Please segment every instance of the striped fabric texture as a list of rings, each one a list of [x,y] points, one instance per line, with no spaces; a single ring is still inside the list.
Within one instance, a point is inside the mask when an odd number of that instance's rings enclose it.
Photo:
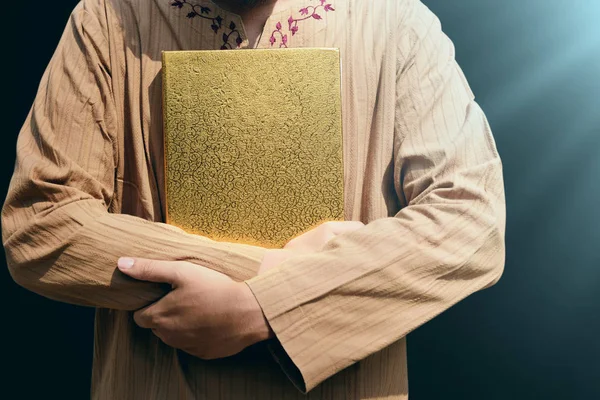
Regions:
[[[10,271],[17,284],[51,299],[96,308],[94,360],[91,399],[139,399],[268,399],[408,399],[406,335],[464,298],[497,282],[504,268],[505,207],[502,166],[488,123],[455,60],[453,44],[442,32],[439,20],[418,0],[282,0],[277,3],[255,47],[339,47],[342,59],[342,82],[346,219],[365,222],[364,228],[335,237],[319,252],[294,256],[261,276],[257,273],[265,248],[214,241],[164,224],[164,184],[161,88],[161,51],[228,48],[238,52],[249,47],[241,18],[209,1],[137,0],[82,0],[73,11],[18,138],[16,167],[2,212],[2,236]],[[225,360],[203,361],[165,345],[149,331],[136,327],[131,312],[159,299],[169,288],[162,285],[135,281],[116,271],[116,260],[122,256],[188,261],[214,269],[250,285],[278,339],[261,343]]]

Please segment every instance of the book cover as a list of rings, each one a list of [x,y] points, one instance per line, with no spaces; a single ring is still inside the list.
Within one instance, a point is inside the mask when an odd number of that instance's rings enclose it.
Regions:
[[[163,94],[167,223],[215,240],[243,243],[272,248],[281,248],[292,238],[326,221],[344,219],[343,158],[340,59],[338,49],[284,49],[219,51],[163,51]]]

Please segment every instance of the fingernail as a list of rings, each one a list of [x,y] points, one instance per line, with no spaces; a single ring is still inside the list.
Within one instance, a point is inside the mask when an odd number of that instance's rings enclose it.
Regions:
[[[120,258],[118,261],[118,268],[124,270],[132,268],[134,264],[134,259],[130,258]]]

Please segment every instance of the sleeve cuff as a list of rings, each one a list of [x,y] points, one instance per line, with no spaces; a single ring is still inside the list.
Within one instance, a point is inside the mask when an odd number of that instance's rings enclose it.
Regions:
[[[279,340],[275,337],[267,342],[267,348],[275,360],[280,366],[287,377],[300,392],[307,395],[306,383],[300,371],[286,352]]]
[[[284,372],[301,393],[306,394],[323,381],[338,372],[332,357],[323,348],[326,344],[327,340],[315,330],[310,321],[308,316],[295,298],[292,289],[284,277],[284,271],[277,267],[246,281],[262,309],[276,337],[267,343],[267,347]]]

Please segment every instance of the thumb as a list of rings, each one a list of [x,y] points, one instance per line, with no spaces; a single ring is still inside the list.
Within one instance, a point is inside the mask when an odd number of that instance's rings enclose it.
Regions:
[[[264,274],[267,271],[277,266],[287,259],[293,256],[297,253],[290,249],[287,249],[269,249],[266,251],[262,261],[259,267],[258,275]]]
[[[120,271],[133,278],[139,280],[160,283],[168,283],[175,286],[178,276],[178,263],[174,262],[154,260],[138,258],[127,258],[123,257],[119,259],[117,264]]]
[[[365,224],[359,221],[331,221],[327,223],[329,224],[329,228],[333,233],[335,235],[339,235],[347,232],[351,232],[359,229],[365,226]]]

